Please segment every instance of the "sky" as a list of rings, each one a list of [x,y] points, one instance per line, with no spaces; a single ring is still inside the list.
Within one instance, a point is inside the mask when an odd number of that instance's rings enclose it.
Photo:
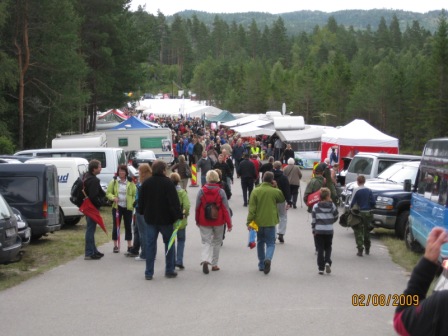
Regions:
[[[373,9],[395,9],[423,13],[434,10],[448,9],[448,2],[445,0],[428,0],[424,1],[420,0],[362,0],[313,0],[315,1],[273,0],[269,1],[263,0],[192,0],[185,1],[177,0],[153,1],[145,0],[132,0],[131,5],[131,10],[136,11],[139,5],[146,5],[146,11],[156,16],[158,9],[166,16],[185,10],[197,10],[212,13],[260,12],[266,12],[274,14],[284,13],[305,10],[317,10],[325,12],[331,12],[349,9],[360,9],[364,10]]]

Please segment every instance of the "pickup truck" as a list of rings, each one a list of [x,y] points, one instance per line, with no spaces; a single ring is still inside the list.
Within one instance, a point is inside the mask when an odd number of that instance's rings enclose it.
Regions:
[[[415,183],[420,163],[420,161],[408,161],[404,162],[399,162],[394,164],[381,173],[377,178],[366,180],[365,187],[371,189],[376,203],[375,207],[372,211],[373,219],[371,224],[372,228],[384,228],[394,230],[397,237],[404,240],[405,229],[409,214],[412,194],[412,188]],[[341,196],[344,202],[344,206],[348,208],[350,204],[352,193],[357,184],[355,181],[347,184]]]

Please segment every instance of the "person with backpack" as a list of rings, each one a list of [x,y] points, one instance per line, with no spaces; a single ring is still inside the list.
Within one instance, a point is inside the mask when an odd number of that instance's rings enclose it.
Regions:
[[[100,180],[98,179],[97,175],[101,173],[101,162],[94,159],[89,162],[88,168],[88,172],[84,175],[83,179],[84,183],[84,191],[86,195],[97,209],[99,209],[103,203],[103,201],[105,194],[100,184]],[[98,260],[102,258],[104,254],[98,251],[95,242],[95,232],[97,223],[93,219],[86,215],[86,219],[85,250],[85,260]]]
[[[230,214],[230,210],[226,195],[224,191],[219,185],[219,174],[214,170],[210,170],[206,176],[207,183],[198,191],[196,202],[195,215],[196,225],[199,227],[202,241],[201,263],[204,274],[209,274],[209,264],[212,271],[219,271],[220,269],[218,265],[220,249],[223,240],[224,226],[226,223],[228,232],[232,231],[232,223]]]

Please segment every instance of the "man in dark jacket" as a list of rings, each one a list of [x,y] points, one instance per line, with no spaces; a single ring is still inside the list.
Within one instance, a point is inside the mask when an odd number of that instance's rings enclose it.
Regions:
[[[94,206],[99,209],[103,203],[103,200],[105,196],[105,191],[101,188],[100,181],[97,177],[98,173],[99,175],[102,169],[100,161],[94,159],[89,162],[88,171],[83,178],[84,182],[84,189],[86,194]],[[85,260],[97,260],[103,257],[105,255],[99,252],[96,246],[95,241],[95,232],[97,223],[90,217],[86,215],[86,219],[85,250]]]
[[[254,182],[257,176],[254,164],[250,161],[247,154],[243,154],[243,159],[240,163],[237,169],[237,173],[241,178],[241,186],[242,186],[244,206],[247,207],[248,201],[249,198],[254,186]]]
[[[242,144],[242,139],[238,139],[232,150],[232,155],[235,161],[235,167],[237,171],[240,163],[243,159],[243,155],[246,151],[246,149],[243,143]]]
[[[261,178],[263,179],[264,174],[269,171],[271,171],[273,170],[273,166],[274,158],[275,157],[271,156],[268,158],[268,162],[263,164],[262,165],[260,168],[260,173],[262,174]]]
[[[282,167],[282,163],[279,161],[274,161],[273,168],[274,178],[277,183],[278,188],[282,191],[284,198],[285,196],[285,201],[277,204],[277,206],[279,217],[279,223],[277,232],[278,236],[279,243],[284,243],[284,236],[286,232],[287,224],[287,211],[291,205],[290,185],[287,177],[283,174]]]
[[[183,219],[179,198],[175,187],[171,180],[166,176],[167,166],[165,162],[161,160],[156,160],[152,165],[153,176],[145,180],[141,186],[138,202],[138,207],[139,213],[143,215],[147,226],[146,234],[147,240],[147,252],[145,276],[146,280],[152,280],[154,272],[154,264],[158,234],[161,233],[166,249],[174,229],[173,226],[177,220]],[[172,278],[176,277],[174,248],[171,248],[166,255],[165,260],[166,264],[165,271],[166,278]]]

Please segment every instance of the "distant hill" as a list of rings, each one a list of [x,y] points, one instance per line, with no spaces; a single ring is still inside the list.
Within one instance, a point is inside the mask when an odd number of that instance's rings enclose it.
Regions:
[[[376,31],[382,16],[389,25],[395,13],[400,23],[401,32],[405,30],[407,25],[411,26],[414,21],[419,21],[421,27],[425,28],[433,33],[437,28],[438,24],[438,19],[443,10],[431,11],[425,14],[400,10],[375,9],[371,10],[345,10],[328,13],[320,11],[310,11],[308,10],[277,14],[258,12],[234,13],[211,13],[200,11],[189,10],[175,13],[185,19],[190,18],[195,14],[199,20],[203,22],[210,28],[216,16],[229,23],[235,22],[247,28],[254,19],[261,31],[265,25],[269,26],[281,16],[290,35],[296,35],[301,32],[311,32],[315,26],[324,26],[327,22],[329,17],[333,16],[338,24],[347,27],[353,26],[354,30],[365,30],[370,25],[372,31]],[[166,17],[168,23],[173,22],[173,16]]]

